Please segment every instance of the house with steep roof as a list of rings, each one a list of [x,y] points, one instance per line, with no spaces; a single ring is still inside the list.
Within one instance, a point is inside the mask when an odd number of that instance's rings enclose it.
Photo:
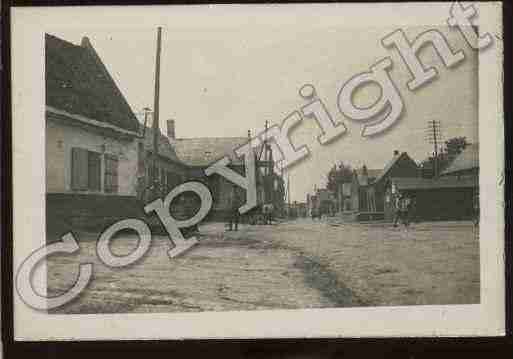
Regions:
[[[227,156],[230,161],[229,168],[243,175],[245,170],[244,159],[236,156],[235,150],[248,143],[249,137],[211,137],[189,138],[177,138],[175,134],[175,123],[171,119],[168,123],[168,137],[179,161],[188,167],[188,178],[204,182],[209,188],[213,198],[213,207],[209,218],[221,218],[226,217],[231,209],[234,196],[244,200],[246,194],[245,190],[217,174],[206,176],[204,170],[217,161]],[[275,173],[271,145],[265,149],[263,145],[255,145],[254,152],[256,163],[257,201],[259,205],[272,202],[278,211],[284,211],[284,184],[282,178]],[[262,161],[261,154],[267,150],[267,154]]]
[[[392,177],[404,177],[413,178],[418,176],[418,167],[415,161],[405,152],[394,151],[392,158],[385,166],[382,170],[373,169],[369,170],[364,166],[362,169],[354,171],[353,180],[351,188],[351,201],[356,218],[360,220],[373,219],[383,219],[384,215],[385,203],[390,200],[385,195],[387,180]]]
[[[79,46],[51,35],[45,34],[45,47],[46,105],[45,111],[46,127],[46,173],[47,215],[51,218],[62,216],[87,223],[89,215],[109,217],[114,216],[110,211],[120,213],[123,208],[133,207],[137,192],[138,159],[143,151],[143,145],[140,137],[138,121],[120,90],[87,37],[83,38]]]
[[[469,144],[453,160],[438,178],[413,178],[391,177],[387,183],[385,198],[390,199],[385,201],[385,219],[392,220],[394,213],[393,199],[400,194],[405,195],[414,201],[414,215],[417,220],[460,220],[474,218],[479,199],[479,144]]]

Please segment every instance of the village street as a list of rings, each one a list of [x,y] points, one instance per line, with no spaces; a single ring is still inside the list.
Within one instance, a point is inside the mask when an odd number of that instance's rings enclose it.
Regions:
[[[171,259],[167,258],[168,240],[162,237],[154,238],[151,248],[143,259],[127,268],[111,269],[102,264],[96,256],[95,248],[97,234],[80,234],[81,253],[71,256],[52,256],[48,262],[48,281],[49,295],[57,294],[74,283],[79,261],[94,263],[94,276],[89,286],[79,298],[55,312],[64,313],[155,312],[318,308],[323,307],[434,304],[479,303],[479,243],[476,228],[469,222],[442,222],[414,224],[410,229],[394,228],[389,224],[344,223],[334,219],[321,220],[298,219],[270,226],[257,226],[242,225],[238,232],[225,232],[223,223],[208,223],[200,227],[200,243],[180,257]],[[112,251],[118,255],[127,254],[135,248],[138,239],[126,235],[112,242]]]

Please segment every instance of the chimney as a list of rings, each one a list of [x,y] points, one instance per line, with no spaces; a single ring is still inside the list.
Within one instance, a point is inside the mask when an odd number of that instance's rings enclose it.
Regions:
[[[92,47],[92,46],[88,37],[87,36],[83,36],[81,42],[81,46],[85,48]]]
[[[167,135],[169,139],[176,139],[175,134],[175,120],[170,119],[168,120],[167,121]]]
[[[399,151],[398,150],[394,150],[393,155],[394,153],[394,157],[395,156],[399,155]]]

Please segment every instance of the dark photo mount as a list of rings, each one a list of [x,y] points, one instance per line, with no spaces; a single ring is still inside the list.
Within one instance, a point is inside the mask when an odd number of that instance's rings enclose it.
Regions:
[[[0,242],[2,253],[1,259],[2,273],[2,337],[4,357],[10,359],[32,355],[47,358],[65,358],[71,355],[86,358],[93,356],[105,357],[120,354],[133,358],[148,354],[154,357],[166,357],[173,355],[200,357],[207,355],[240,358],[304,358],[376,357],[383,358],[432,358],[433,356],[456,357],[460,356],[481,358],[486,355],[497,357],[508,357],[513,350],[512,315],[512,262],[511,197],[511,133],[513,133],[511,101],[506,101],[511,95],[511,68],[507,65],[512,63],[511,48],[511,24],[505,20],[513,17],[513,6],[508,2],[503,2],[504,48],[504,79],[505,167],[504,175],[506,218],[505,224],[506,298],[506,322],[507,336],[498,338],[420,338],[310,339],[208,340],[162,341],[96,341],[92,342],[72,341],[25,342],[14,340],[13,297],[13,288],[12,207],[12,141],[11,136],[12,126],[10,72],[11,68],[10,49],[10,7],[15,6],[103,5],[194,4],[209,4],[203,1],[181,2],[157,1],[144,2],[138,1],[99,1],[12,1],[2,4],[1,44],[2,48],[2,76],[0,128],[1,132],[1,205],[0,209],[2,228]],[[135,327],[133,331],[144,330]],[[291,1],[300,3],[306,1]]]

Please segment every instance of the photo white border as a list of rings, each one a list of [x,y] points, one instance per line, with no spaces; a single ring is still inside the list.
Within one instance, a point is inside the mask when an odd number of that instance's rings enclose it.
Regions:
[[[498,183],[504,168],[504,148],[502,80],[502,42],[494,37],[494,45],[479,54],[479,117],[481,218],[480,235],[481,303],[474,305],[454,305],[381,307],[225,312],[130,314],[51,315],[31,310],[14,292],[14,340],[117,340],[228,338],[285,338],[461,336],[501,336],[505,334],[504,212],[504,191]],[[13,203],[14,274],[22,261],[33,251],[45,244],[45,160],[44,31],[50,27],[144,28],[162,26],[168,29],[194,29],[198,23],[221,27],[255,22],[278,26],[316,26],[316,22],[303,22],[315,18],[325,26],[329,23],[346,27],[371,27],[446,25],[451,3],[394,3],[251,5],[155,6],[147,7],[63,7],[11,8],[12,51]],[[502,4],[498,2],[474,3],[479,12],[479,32],[497,34],[502,40]],[[46,292],[45,269],[38,274],[39,291]]]

